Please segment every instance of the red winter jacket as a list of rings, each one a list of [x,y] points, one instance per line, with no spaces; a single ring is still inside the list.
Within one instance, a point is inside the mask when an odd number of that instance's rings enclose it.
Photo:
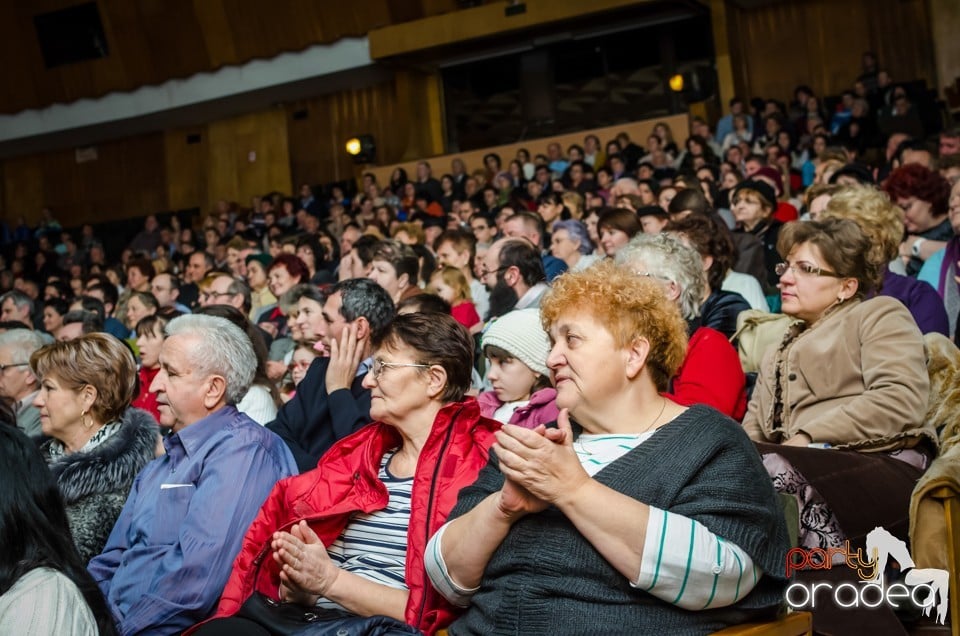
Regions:
[[[671,392],[664,395],[683,405],[705,404],[738,421],[742,420],[746,412],[746,381],[738,353],[723,334],[709,327],[699,327],[689,339],[686,357],[671,384]]]
[[[278,482],[247,532],[213,619],[234,615],[255,590],[278,599],[278,568],[270,553],[270,543],[274,531],[285,530],[304,519],[328,547],[341,533],[355,513],[370,513],[383,509],[388,504],[388,493],[378,476],[383,455],[402,441],[393,427],[377,422],[338,442],[321,459],[316,469]],[[428,540],[446,520],[462,488],[473,483],[478,473],[487,463],[489,449],[501,424],[481,416],[476,400],[470,399],[464,402],[450,404],[441,409],[420,456],[413,483],[406,563],[406,582],[410,590],[404,620],[429,635],[453,622],[459,610],[445,601],[431,586],[424,571],[423,554]]]

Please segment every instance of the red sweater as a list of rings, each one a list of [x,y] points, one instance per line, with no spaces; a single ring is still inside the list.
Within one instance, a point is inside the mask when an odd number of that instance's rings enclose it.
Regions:
[[[141,368],[138,372],[139,389],[139,393],[130,406],[144,410],[151,414],[155,420],[159,422],[159,411],[158,411],[156,394],[149,391],[149,388],[153,380],[159,371],[159,367],[152,369]]]
[[[364,428],[334,445],[321,459],[316,469],[278,482],[248,530],[213,619],[234,615],[247,598],[256,590],[276,600],[279,586],[278,566],[269,553],[273,532],[287,529],[304,519],[328,547],[341,533],[356,513],[371,513],[386,507],[389,496],[378,475],[383,454],[401,442],[394,427],[378,422]],[[423,554],[428,540],[446,520],[462,488],[473,483],[478,473],[487,463],[489,449],[501,424],[481,416],[476,400],[449,404],[440,411],[419,459],[413,485],[405,573],[409,593],[404,620],[429,635],[447,626],[460,611],[442,598],[428,581],[423,563]]]
[[[699,327],[688,341],[687,354],[682,365],[672,383],[672,392],[664,395],[683,405],[704,404],[712,407],[738,421],[742,420],[746,411],[746,380],[737,352],[723,334],[711,328]]]

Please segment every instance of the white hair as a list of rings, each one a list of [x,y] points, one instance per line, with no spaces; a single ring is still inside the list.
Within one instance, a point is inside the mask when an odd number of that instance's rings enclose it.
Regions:
[[[197,314],[187,314],[174,319],[166,325],[165,332],[168,337],[182,335],[195,337],[196,343],[188,352],[189,360],[193,370],[202,376],[219,375],[225,378],[226,385],[225,396],[227,404],[236,404],[241,400],[248,390],[253,380],[257,364],[257,358],[248,335],[233,323],[222,317]]]
[[[679,302],[682,315],[688,321],[699,316],[705,287],[705,276],[702,259],[698,252],[672,236],[665,234],[650,235],[641,233],[635,236],[625,247],[618,251],[615,258],[618,265],[629,265],[638,261],[642,261],[651,272],[678,285],[680,292]]]
[[[8,348],[12,359],[12,364],[20,364],[29,363],[31,355],[36,351],[47,344],[43,337],[38,332],[28,329],[19,328],[6,331],[0,335],[0,348]]]

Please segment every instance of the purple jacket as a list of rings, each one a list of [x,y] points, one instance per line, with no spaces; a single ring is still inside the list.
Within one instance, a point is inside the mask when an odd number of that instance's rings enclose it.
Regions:
[[[530,429],[536,428],[539,424],[545,424],[556,421],[559,413],[555,400],[557,394],[555,388],[549,387],[537,391],[532,394],[528,404],[516,410],[508,423]],[[494,412],[504,404],[496,395],[495,391],[488,391],[479,394],[476,398],[480,408],[481,415],[492,419]]]
[[[888,268],[885,272],[880,295],[892,297],[902,302],[910,312],[920,330],[924,334],[934,332],[949,336],[949,322],[944,303],[936,289],[927,283],[914,278],[893,273]]]

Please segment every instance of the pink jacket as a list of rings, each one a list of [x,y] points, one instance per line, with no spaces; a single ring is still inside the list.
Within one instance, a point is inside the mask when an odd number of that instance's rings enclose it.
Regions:
[[[549,387],[537,391],[532,394],[528,405],[516,409],[508,423],[531,429],[536,428],[538,425],[556,421],[559,413],[555,400],[557,394],[555,388]],[[489,391],[478,394],[477,399],[482,416],[492,418],[495,411],[504,404],[496,395],[495,391]]]

